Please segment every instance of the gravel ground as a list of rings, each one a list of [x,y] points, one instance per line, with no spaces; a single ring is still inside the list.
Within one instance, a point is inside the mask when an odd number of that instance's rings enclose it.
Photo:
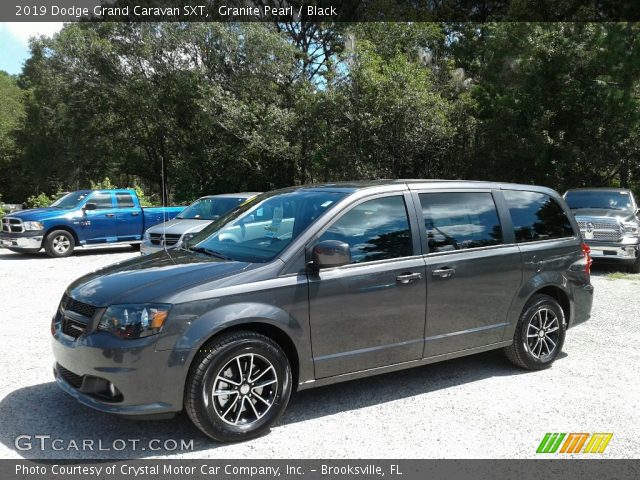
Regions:
[[[497,351],[295,394],[280,424],[266,436],[253,441],[224,446],[210,442],[182,416],[164,421],[133,421],[95,412],[66,397],[52,382],[49,323],[65,287],[77,277],[99,267],[135,256],[137,252],[128,249],[83,251],[67,259],[49,259],[43,255],[23,256],[0,249],[0,289],[2,293],[1,366],[3,373],[0,385],[0,458],[151,458],[520,458],[535,457],[535,449],[546,432],[614,432],[604,457],[638,458],[640,454],[640,428],[637,412],[640,390],[638,370],[640,335],[640,276],[610,279],[603,270],[595,272],[593,279],[596,291],[592,320],[569,331],[563,353],[551,369],[540,372],[524,372],[513,367]],[[32,450],[17,450],[15,440],[18,435],[47,435],[61,440],[53,446],[66,449],[57,452],[48,441],[42,452],[36,439]],[[192,451],[176,451],[171,441],[167,445],[171,451],[149,451],[167,439],[193,441]],[[70,441],[94,440],[94,450],[77,453]],[[117,451],[123,444],[116,439],[126,439],[126,449]],[[134,451],[130,438],[139,440]]]

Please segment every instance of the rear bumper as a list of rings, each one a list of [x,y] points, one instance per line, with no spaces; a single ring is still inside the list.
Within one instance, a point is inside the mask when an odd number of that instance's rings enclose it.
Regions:
[[[567,327],[570,328],[585,322],[590,318],[592,309],[594,292],[594,287],[590,284],[585,284],[576,287],[573,292],[574,297],[573,300],[573,314]]]
[[[0,248],[10,248],[30,250],[38,250],[42,247],[43,231],[28,231],[26,232],[16,233],[0,232]]]
[[[633,263],[639,255],[639,248],[638,244],[617,243],[595,242],[587,242],[591,250],[591,257],[596,261]],[[637,242],[637,239],[631,239],[633,240]]]

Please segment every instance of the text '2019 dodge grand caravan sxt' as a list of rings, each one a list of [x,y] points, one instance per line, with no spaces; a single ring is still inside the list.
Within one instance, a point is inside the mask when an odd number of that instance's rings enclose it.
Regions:
[[[217,441],[230,441],[253,438],[268,429],[284,411],[292,391],[439,361],[502,347],[511,362],[533,370],[548,367],[561,351],[567,328],[589,319],[592,302],[589,253],[562,198],[549,188],[481,182],[401,180],[298,187],[263,194],[216,221],[179,248],[123,262],[82,277],[68,287],[52,322],[55,375],[61,388],[82,403],[102,411],[126,415],[169,414],[185,409],[197,427]]]

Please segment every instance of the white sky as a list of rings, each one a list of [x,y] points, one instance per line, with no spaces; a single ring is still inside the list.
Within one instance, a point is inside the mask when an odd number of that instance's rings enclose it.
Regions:
[[[0,24],[0,30],[4,30],[8,33],[15,39],[26,45],[31,36],[40,35],[45,35],[50,36],[59,31],[63,26],[63,22],[5,22]]]

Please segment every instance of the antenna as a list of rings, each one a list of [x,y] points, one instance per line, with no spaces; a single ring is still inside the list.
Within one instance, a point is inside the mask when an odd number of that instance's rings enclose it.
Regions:
[[[162,212],[163,219],[162,228],[162,243],[165,253],[169,253],[167,251],[166,240],[167,242],[166,235],[167,209],[166,187],[165,178],[165,170],[164,155],[161,155],[161,179],[162,201],[163,205]]]

